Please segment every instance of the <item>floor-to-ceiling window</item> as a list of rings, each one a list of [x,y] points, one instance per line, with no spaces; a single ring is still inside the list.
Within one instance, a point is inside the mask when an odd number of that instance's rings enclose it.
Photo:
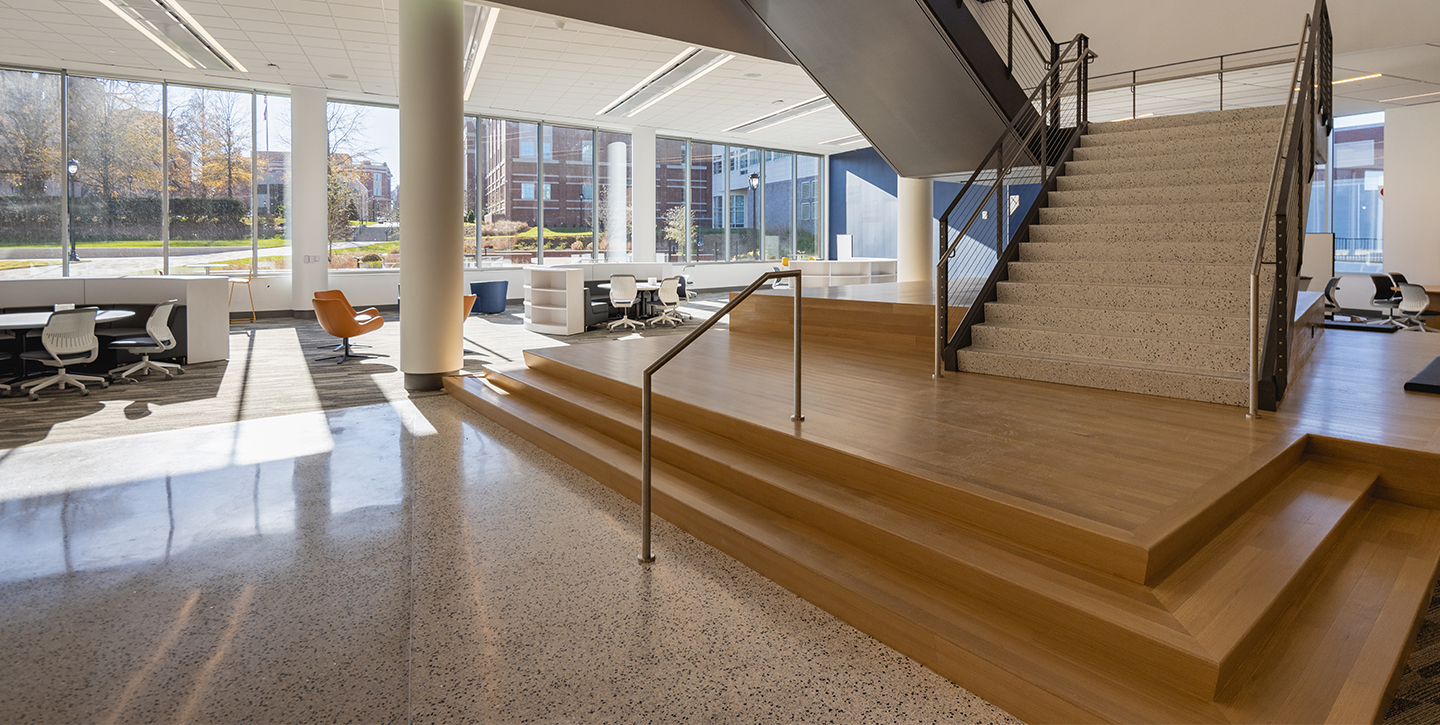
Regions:
[[[328,158],[327,207],[327,231],[330,269],[396,268],[401,262],[403,203],[400,184],[399,110],[393,107],[333,102],[327,104]]]
[[[589,129],[545,125],[544,129],[546,137],[544,165],[545,186],[543,190],[545,241],[545,258],[552,261],[592,257],[595,233],[594,216],[595,189],[594,184],[594,160],[595,132]]]
[[[480,161],[481,157],[479,139],[479,119],[474,117],[465,117],[463,131],[465,160],[463,166],[461,187],[464,195],[462,206],[464,213],[463,238],[463,252],[468,264],[475,264],[476,254],[479,248],[478,242]]]
[[[723,187],[728,197],[729,261],[750,261],[762,259],[760,232],[763,189],[761,174],[761,149],[733,147],[728,147],[728,162],[724,175]]]
[[[1335,273],[1363,273],[1383,271],[1383,197],[1381,193],[1384,175],[1384,125],[1383,112],[1337,119],[1333,136],[1333,180],[1331,222],[1335,236]]]
[[[656,147],[655,217],[657,244],[657,261],[680,261],[686,259],[687,249],[691,239],[699,234],[694,227],[693,216],[686,208],[686,184],[688,172],[687,153],[687,142],[681,139],[657,138]]]
[[[248,93],[168,85],[167,90],[169,149],[167,182],[169,194],[170,273],[192,273],[208,270],[212,264],[224,269],[249,269],[251,242],[251,137],[253,128],[252,95]],[[228,258],[216,259],[222,253]]]
[[[797,207],[796,247],[795,256],[799,258],[814,258],[823,256],[823,245],[819,243],[821,225],[822,201],[820,192],[822,160],[817,156],[796,153]]]
[[[794,256],[795,217],[794,154],[775,151],[764,151],[762,169],[764,211],[762,216],[765,230],[763,241],[763,259],[772,260]]]
[[[717,144],[690,142],[689,175],[691,214],[694,229],[688,261],[699,262],[709,262],[723,260],[725,255],[725,229],[723,192],[715,183],[725,162],[725,146]]]
[[[138,260],[146,249],[154,261],[152,270],[124,270],[128,271],[159,271],[162,253],[163,123],[162,103],[163,85],[71,76],[67,82],[68,156],[70,235],[74,249],[72,274],[77,274],[82,266],[106,264],[112,249],[133,250]],[[249,223],[242,219],[238,229],[229,230],[239,246],[249,247]],[[172,257],[178,260],[179,245],[172,243]],[[216,255],[205,255],[196,259],[214,260]],[[248,153],[242,157],[248,173]],[[242,192],[248,193],[248,185],[242,185]],[[249,257],[242,261],[248,269]],[[248,123],[243,132],[249,134]]]
[[[61,143],[61,76],[54,74],[0,70],[0,256],[0,277],[27,277],[60,276],[62,272],[62,194],[66,194],[65,161]]]
[[[538,167],[538,124],[486,118],[481,120],[484,157],[482,226],[481,230],[482,260],[492,260],[496,263],[533,264],[537,261],[539,210],[537,199]]]
[[[289,97],[264,94],[257,94],[256,99],[257,106],[256,133],[256,180],[257,251],[258,270],[288,270],[291,264],[290,243],[286,225],[291,173],[291,145],[290,141],[291,103]]]

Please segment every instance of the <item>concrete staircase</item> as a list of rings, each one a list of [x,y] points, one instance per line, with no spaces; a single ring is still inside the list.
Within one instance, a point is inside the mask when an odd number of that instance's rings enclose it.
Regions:
[[[972,346],[959,351],[959,367],[965,371],[1236,405],[1247,404],[1249,268],[1269,186],[1284,108],[1278,106],[1094,124],[1082,139],[1050,198],[998,290],[998,300],[985,305],[985,323],[973,327]]]

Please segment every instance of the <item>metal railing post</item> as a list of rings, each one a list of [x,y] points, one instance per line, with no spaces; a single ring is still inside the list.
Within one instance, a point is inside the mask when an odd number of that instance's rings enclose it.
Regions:
[[[794,412],[790,420],[797,422],[804,422],[801,405],[802,385],[801,369],[802,361],[801,343],[802,329],[802,286],[800,277],[796,277],[792,282],[794,293],[793,348],[793,384]]]
[[[1258,374],[1260,367],[1257,339],[1259,288],[1259,273],[1252,272],[1250,276],[1250,288],[1249,303],[1251,312],[1249,336],[1250,354],[1249,396],[1247,418],[1258,419],[1260,415],[1258,408],[1259,403]]]
[[[652,537],[651,515],[652,485],[652,376],[692,343],[696,339],[726,316],[729,312],[754,293],[765,281],[790,277],[794,290],[794,412],[791,418],[798,423],[804,420],[801,407],[801,319],[803,276],[800,270],[764,272],[719,310],[648,366],[642,373],[641,406],[641,486],[640,497],[642,524],[641,552],[636,559],[642,564],[654,563],[655,559],[651,549]]]
[[[642,412],[641,449],[642,469],[641,492],[642,542],[641,552],[637,560],[643,564],[653,563],[655,559],[651,550],[651,488],[652,465],[651,456],[652,434],[652,373],[647,369],[643,374],[642,383]]]

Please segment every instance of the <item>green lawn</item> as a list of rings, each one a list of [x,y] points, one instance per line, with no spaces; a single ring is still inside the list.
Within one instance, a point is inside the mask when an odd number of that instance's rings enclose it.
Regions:
[[[27,268],[33,266],[43,266],[58,265],[62,263],[58,261],[37,261],[15,260],[0,260],[0,270],[14,269],[19,268]]]

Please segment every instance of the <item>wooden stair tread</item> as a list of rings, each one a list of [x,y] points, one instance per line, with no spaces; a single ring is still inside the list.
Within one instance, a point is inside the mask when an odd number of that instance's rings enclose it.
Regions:
[[[987,678],[1006,692],[969,685],[981,697],[1008,704],[1014,713],[1043,720],[1099,721],[1123,712],[1122,720],[1153,722],[1215,722],[1220,716],[1212,704],[1190,695],[1156,696],[1127,687],[1110,676],[1059,656],[1036,642],[1044,636],[1023,618],[890,565],[846,542],[659,462],[652,467],[655,512],[702,538],[815,603],[944,674],[960,675],[945,663],[964,652],[979,658],[1004,674]],[[460,396],[523,418],[526,427],[572,449],[560,457],[576,465],[576,453],[616,472],[613,476],[586,465],[582,470],[634,499],[639,466],[631,448],[514,395],[506,396],[469,377]],[[559,456],[558,448],[542,445]]]
[[[1314,565],[1324,557],[1326,540],[1342,534],[1349,515],[1360,506],[1379,475],[1376,471],[1307,460],[1210,542],[1154,588],[1155,594],[1210,654],[1233,667],[1298,588],[1304,584],[1307,565]]]
[[[1372,498],[1333,550],[1310,590],[1286,610],[1274,636],[1248,665],[1237,685],[1220,700],[1233,722],[1335,723],[1374,722],[1383,717],[1390,690],[1415,627],[1431,597],[1440,555],[1440,512]]]

